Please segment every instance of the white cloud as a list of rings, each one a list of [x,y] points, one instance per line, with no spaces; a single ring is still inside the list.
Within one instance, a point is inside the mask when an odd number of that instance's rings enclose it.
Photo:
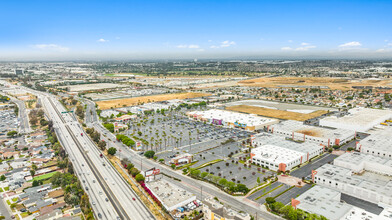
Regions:
[[[188,48],[192,49],[196,49],[200,48],[199,45],[189,45]]]
[[[197,51],[201,52],[205,51],[205,49],[197,49]]]
[[[379,49],[375,51],[379,53],[386,52],[386,49]]]
[[[350,42],[339,45],[339,47],[343,48],[354,47],[358,47],[363,45],[359,42],[357,41],[353,41],[351,42]]]
[[[105,42],[109,42],[109,40],[106,40],[102,38],[98,40],[97,41],[97,42],[104,43]]]
[[[389,43],[386,45],[391,46],[392,46],[392,43]]]
[[[208,42],[212,42],[212,40],[208,40]]]
[[[292,43],[294,41],[292,40],[288,40],[289,43]]]
[[[310,45],[309,46],[305,46],[296,48],[295,50],[298,51],[306,51],[310,49],[316,48],[316,46]]]
[[[219,46],[215,45],[210,46],[210,48],[215,49],[220,48],[224,48],[229,47],[233,45],[235,45],[237,44],[233,41],[229,41],[228,40],[221,42],[221,44]]]
[[[301,45],[303,46],[295,48],[289,47],[282,47],[281,50],[286,51],[308,51],[310,49],[316,48],[316,46],[312,45],[311,45],[308,43],[302,43]]]
[[[119,40],[121,38],[119,37],[115,37],[116,40]]]
[[[221,47],[224,48],[222,47],[227,47],[237,44],[233,41],[227,41],[229,40],[221,42],[220,48]]]
[[[282,47],[281,50],[288,51],[293,50],[293,48],[289,47]]]
[[[198,45],[193,44],[189,45],[183,44],[182,45],[178,45],[177,48],[181,48],[182,49],[186,48],[193,49],[198,49],[201,47]]]
[[[54,51],[65,52],[69,50],[69,48],[65,47],[55,44],[38,44],[31,46],[36,49],[50,51]]]

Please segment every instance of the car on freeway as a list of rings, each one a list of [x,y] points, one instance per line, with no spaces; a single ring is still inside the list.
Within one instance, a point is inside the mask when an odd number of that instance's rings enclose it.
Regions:
[[[137,200],[133,197],[133,199],[132,197],[133,201]]]

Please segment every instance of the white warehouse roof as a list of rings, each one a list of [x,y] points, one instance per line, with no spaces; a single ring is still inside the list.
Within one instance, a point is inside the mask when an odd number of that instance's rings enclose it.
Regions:
[[[346,129],[361,132],[365,132],[371,129],[375,126],[387,120],[392,118],[392,111],[388,110],[384,110],[367,108],[356,108],[349,110],[349,114],[342,117],[330,116],[320,120],[320,126],[330,127],[337,128]]]

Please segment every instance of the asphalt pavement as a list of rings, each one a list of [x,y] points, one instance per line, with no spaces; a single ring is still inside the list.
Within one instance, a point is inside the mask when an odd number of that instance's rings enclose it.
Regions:
[[[293,176],[300,178],[309,176],[310,174],[311,176],[311,171],[316,169],[327,163],[331,162],[337,157],[339,156],[327,153],[323,155],[315,160],[313,160],[307,164],[291,172],[290,175]]]

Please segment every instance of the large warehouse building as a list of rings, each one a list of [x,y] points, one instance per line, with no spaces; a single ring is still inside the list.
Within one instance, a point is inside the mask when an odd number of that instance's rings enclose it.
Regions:
[[[258,130],[263,129],[267,126],[278,123],[280,120],[257,116],[257,115],[234,112],[216,109],[213,109],[205,111],[199,111],[187,112],[188,117],[195,120],[203,121],[207,123],[218,125],[222,125],[228,127],[237,128],[241,128],[250,131]]]
[[[312,178],[315,183],[325,186],[335,188],[343,193],[377,204],[381,203],[389,205],[392,205],[392,179],[390,176],[392,173],[392,161],[384,158],[380,158],[369,155],[365,155],[358,153],[347,153],[334,160],[334,165],[326,164],[314,171],[312,171]]]
[[[392,159],[392,139],[391,135],[392,133],[388,134],[390,135],[382,134],[374,134],[367,137],[356,143],[356,149],[357,150],[363,153],[386,158]]]
[[[332,129],[320,127],[306,125],[298,121],[288,120],[286,121],[282,121],[281,123],[268,126],[267,130],[271,133],[284,136],[294,140],[302,141],[307,142],[312,142],[324,145],[325,146],[341,145],[348,142],[353,139],[357,135],[354,131],[343,129]]]
[[[378,215],[368,212],[363,209],[357,207],[341,201],[341,192],[334,189],[329,188],[318,185],[316,185],[295,199],[292,200],[292,206],[299,209],[303,210],[309,213],[314,213],[318,215],[321,215],[331,220],[349,220],[366,219],[370,220],[372,219],[385,220],[389,220],[390,210],[386,209]]]
[[[256,147],[251,150],[251,161],[256,164],[267,168],[276,171],[288,171],[297,166],[307,161],[310,159],[323,153],[324,149],[324,146],[318,144],[312,143],[297,143],[292,141],[286,140],[282,137],[272,135],[263,133],[263,134],[256,135],[252,141],[252,145]]]
[[[342,117],[330,116],[320,120],[320,126],[336,128],[351,130],[358,132],[365,132],[382,123],[392,118],[392,111],[388,110],[373,109],[367,108],[357,108],[349,110],[349,114]]]

